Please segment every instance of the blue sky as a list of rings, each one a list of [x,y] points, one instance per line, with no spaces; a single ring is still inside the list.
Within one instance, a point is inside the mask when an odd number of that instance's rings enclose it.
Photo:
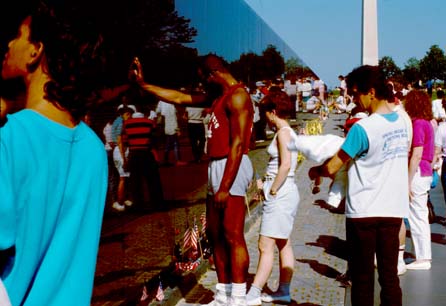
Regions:
[[[362,0],[244,0],[300,57],[310,67],[331,87],[338,86],[337,75],[346,74],[361,64],[361,20]],[[378,0],[378,31],[379,57],[390,56],[401,69],[404,65],[411,56],[420,59],[424,57],[432,45],[437,45],[445,51],[446,45],[446,0]]]

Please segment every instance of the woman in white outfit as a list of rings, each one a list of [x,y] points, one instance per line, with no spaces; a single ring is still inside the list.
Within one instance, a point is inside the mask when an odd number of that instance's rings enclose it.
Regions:
[[[262,302],[278,302],[287,303],[291,302],[289,289],[295,261],[292,247],[289,240],[298,206],[299,200],[299,195],[294,176],[297,165],[297,151],[289,151],[288,146],[297,136],[285,118],[290,113],[289,104],[289,99],[284,92],[272,92],[263,99],[260,105],[260,109],[265,115],[271,129],[277,131],[267,150],[270,157],[263,186],[264,197],[262,221],[260,230],[259,247],[260,255],[256,274],[252,285],[247,295],[247,305],[258,305]],[[278,248],[280,260],[280,286],[272,295],[261,294],[261,290],[268,280],[273,266],[275,246]]]
[[[412,119],[413,133],[409,164],[410,204],[409,220],[411,236],[415,252],[416,260],[406,266],[407,269],[416,270],[427,270],[431,268],[432,253],[431,250],[431,231],[428,219],[428,209],[427,205],[428,195],[432,179],[432,163],[434,155],[434,130],[431,121],[433,117],[430,105],[431,102],[428,95],[423,91],[413,90],[406,95],[405,110]]]

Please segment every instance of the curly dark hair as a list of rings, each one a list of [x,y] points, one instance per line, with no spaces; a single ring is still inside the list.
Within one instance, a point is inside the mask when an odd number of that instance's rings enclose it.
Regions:
[[[395,99],[391,88],[388,83],[384,74],[378,66],[364,65],[356,68],[347,75],[347,88],[349,95],[353,96],[358,93],[362,94],[366,94],[373,88],[375,91],[375,96],[379,99],[386,100],[391,102]]]
[[[292,110],[292,105],[290,99],[286,93],[280,90],[273,90],[268,93],[261,101],[260,106],[260,111],[262,115],[266,112],[270,112],[275,109],[276,114],[281,118],[289,118]]]
[[[30,14],[31,19],[30,30],[30,41],[43,43],[44,49],[44,54],[47,62],[48,74],[51,80],[45,84],[45,98],[58,107],[69,112],[75,120],[79,120],[84,116],[94,100],[94,91],[98,85],[104,62],[101,53],[102,38],[92,25],[85,20],[83,26],[71,16],[67,10],[61,10],[57,7],[50,7],[42,0],[37,6],[36,10]]]
[[[407,113],[412,119],[424,119],[429,121],[433,119],[432,106],[431,100],[429,96],[426,92],[419,90],[412,90],[405,96],[405,102],[404,106]]]

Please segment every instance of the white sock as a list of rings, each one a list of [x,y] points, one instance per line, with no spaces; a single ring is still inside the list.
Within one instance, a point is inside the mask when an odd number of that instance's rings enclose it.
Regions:
[[[253,299],[259,297],[260,297],[261,293],[261,288],[258,287],[253,284],[252,284],[247,294],[248,299]]]
[[[217,283],[216,286],[217,294],[221,294],[226,296],[230,296],[231,295],[232,285],[230,284],[221,283]]]
[[[405,245],[400,245],[399,247],[399,251],[398,258],[399,260],[404,259],[404,257]]]
[[[246,283],[232,283],[232,294],[230,294],[234,297],[245,297],[246,295]]]

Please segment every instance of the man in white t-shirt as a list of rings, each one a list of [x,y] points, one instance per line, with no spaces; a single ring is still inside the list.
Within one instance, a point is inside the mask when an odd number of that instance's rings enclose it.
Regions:
[[[335,156],[321,165],[310,169],[309,174],[311,179],[317,181],[324,177],[333,177],[344,164],[352,163],[348,168],[348,183],[346,203],[346,233],[349,250],[349,267],[352,283],[351,298],[353,306],[374,305],[374,254],[376,254],[381,294],[381,305],[402,306],[402,293],[397,272],[399,245],[399,232],[402,219],[408,216],[409,208],[408,163],[409,133],[406,121],[389,107],[388,101],[392,101],[394,95],[387,86],[385,78],[377,66],[362,66],[353,70],[348,76],[348,88],[362,107],[370,113],[369,117],[362,119],[352,126],[341,148]]]
[[[432,103],[432,110],[434,118],[438,121],[446,119],[446,113],[444,108],[443,107],[444,92],[443,90],[439,90],[435,93],[437,94],[437,99],[433,100]]]
[[[302,108],[305,113],[307,110],[306,104],[309,99],[310,99],[312,90],[312,86],[310,82],[311,81],[307,79],[306,78],[302,84],[301,90],[302,92]]]
[[[164,164],[169,166],[169,155],[170,151],[174,150],[175,161],[175,165],[179,166],[187,164],[185,162],[181,161],[179,143],[179,138],[180,130],[178,124],[177,115],[177,111],[174,105],[160,100],[156,109],[156,113],[157,113],[164,117],[164,127],[165,141]]]

